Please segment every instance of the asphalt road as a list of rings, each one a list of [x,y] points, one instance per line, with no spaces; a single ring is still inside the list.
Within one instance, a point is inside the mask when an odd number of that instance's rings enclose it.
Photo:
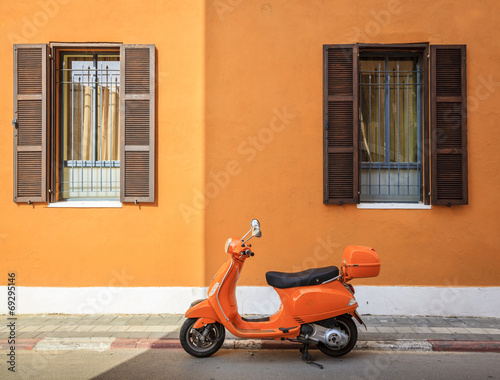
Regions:
[[[372,379],[500,379],[500,353],[465,353],[354,351],[342,358],[330,358],[316,350],[312,352],[313,358],[324,366],[323,371],[300,361],[299,352],[294,350],[221,350],[212,357],[204,359],[194,359],[179,349],[159,350],[120,349],[101,352],[80,350],[74,351],[19,351],[16,355],[16,373],[7,370],[5,358],[0,365],[0,379],[121,379],[246,379],[348,379],[353,380]],[[2,357],[6,358],[5,351],[0,352]]]

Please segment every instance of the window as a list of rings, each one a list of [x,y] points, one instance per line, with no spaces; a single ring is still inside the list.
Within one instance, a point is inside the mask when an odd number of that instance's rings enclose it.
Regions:
[[[14,202],[51,202],[71,200],[119,199],[123,202],[154,202],[155,86],[155,45],[91,44],[14,45]]]
[[[429,46],[425,44],[387,45],[324,45],[324,203],[348,203],[373,202],[443,204],[468,204],[467,179],[466,90],[465,46]]]

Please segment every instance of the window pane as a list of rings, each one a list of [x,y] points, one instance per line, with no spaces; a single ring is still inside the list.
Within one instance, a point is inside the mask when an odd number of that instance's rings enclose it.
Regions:
[[[120,124],[119,115],[119,53],[98,54],[94,53],[69,53],[63,55],[60,63],[58,92],[60,108],[59,120],[60,130],[60,168],[58,178],[60,199],[94,199],[98,198],[115,199],[119,197],[120,185],[119,168],[120,164],[119,149]]]
[[[422,198],[421,192],[422,174],[421,156],[422,106],[422,75],[419,63],[419,58],[415,56],[388,54],[382,57],[368,56],[360,57],[360,156],[361,160],[360,177],[360,201],[405,202],[419,202]]]
[[[360,60],[360,71],[361,75],[360,82],[360,120],[362,141],[361,142],[361,161],[385,162],[385,151],[384,147],[385,135],[385,112],[384,114],[385,105],[384,84],[385,60],[381,58],[372,58],[364,60]]]

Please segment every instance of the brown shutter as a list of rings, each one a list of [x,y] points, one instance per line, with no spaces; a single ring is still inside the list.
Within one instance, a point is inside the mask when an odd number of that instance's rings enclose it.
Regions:
[[[120,71],[121,75],[120,98],[121,138],[121,182],[120,201],[125,202],[154,202],[154,179],[155,175],[154,164],[155,156],[154,152],[155,140],[155,45],[122,45],[120,52]]]
[[[45,202],[47,194],[47,57],[47,46],[43,44],[31,45],[14,45],[14,118],[13,122],[14,130],[14,202]]]
[[[324,197],[324,204],[337,203],[358,203],[358,108],[357,96],[358,78],[358,47],[354,45],[324,45],[324,52]]]
[[[431,182],[432,186],[431,197],[432,204],[456,205],[468,203],[467,134],[466,91],[466,45],[439,45],[431,47],[431,139],[432,147],[431,155],[432,177]]]

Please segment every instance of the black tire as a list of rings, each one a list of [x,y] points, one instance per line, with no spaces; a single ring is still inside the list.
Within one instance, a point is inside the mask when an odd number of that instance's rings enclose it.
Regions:
[[[219,350],[223,343],[225,338],[225,329],[223,325],[218,322],[204,326],[198,329],[194,329],[193,326],[197,320],[197,318],[188,318],[183,324],[180,331],[180,342],[185,351],[192,356],[199,358],[207,357],[212,355]],[[200,340],[201,335],[205,332],[205,329],[209,329],[204,340]]]
[[[316,322],[318,324],[325,327],[330,328],[340,328],[343,332],[347,334],[349,338],[347,344],[342,347],[336,348],[330,347],[322,343],[321,342],[317,344],[318,348],[325,354],[329,356],[335,357],[339,357],[344,355],[350,352],[354,347],[357,341],[358,331],[355,323],[349,315],[343,315],[337,317],[322,321]]]

